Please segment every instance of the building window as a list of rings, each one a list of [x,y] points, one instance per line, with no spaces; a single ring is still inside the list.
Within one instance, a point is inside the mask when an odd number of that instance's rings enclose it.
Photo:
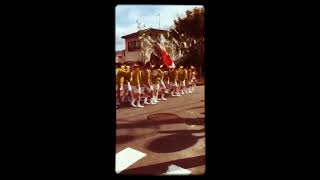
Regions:
[[[141,48],[141,44],[140,41],[130,41],[132,42],[128,42],[128,51],[132,51],[139,50]]]

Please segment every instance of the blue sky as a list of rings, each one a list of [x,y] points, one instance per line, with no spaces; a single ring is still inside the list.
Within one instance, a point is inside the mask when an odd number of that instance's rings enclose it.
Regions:
[[[203,7],[200,5],[117,5],[116,8],[116,39],[115,44],[116,42],[116,50],[124,50],[124,40],[120,37],[137,31],[137,25],[136,20],[137,22],[138,18],[141,24],[145,24],[147,28],[159,28],[159,16],[156,15],[160,13],[160,29],[168,29],[175,24],[174,23],[173,20],[180,16],[184,16],[186,10],[191,9],[195,7]]]

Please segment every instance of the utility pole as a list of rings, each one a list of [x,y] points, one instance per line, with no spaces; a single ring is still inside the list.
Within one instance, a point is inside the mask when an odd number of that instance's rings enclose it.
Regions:
[[[159,30],[160,28],[160,14],[159,12],[157,16],[159,16]]]
[[[159,14],[159,30],[160,28],[160,12]]]

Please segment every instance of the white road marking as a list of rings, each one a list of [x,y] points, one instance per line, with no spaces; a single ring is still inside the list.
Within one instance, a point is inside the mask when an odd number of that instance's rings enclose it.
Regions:
[[[146,154],[134,149],[127,147],[127,148],[121,151],[116,154],[116,173],[120,174],[119,173],[127,168],[145,156],[146,156]]]
[[[163,174],[166,175],[190,175],[192,172],[190,170],[182,168],[178,166],[172,164],[172,165],[169,166],[167,172]]]

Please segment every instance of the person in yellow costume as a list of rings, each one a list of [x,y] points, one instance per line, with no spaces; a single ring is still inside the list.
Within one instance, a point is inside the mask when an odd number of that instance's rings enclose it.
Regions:
[[[132,92],[131,94],[132,88],[130,83],[131,77],[131,69],[129,65],[127,65],[125,66],[126,72],[124,78],[124,96],[121,98],[123,98],[122,101],[124,102],[125,97],[127,97],[127,102],[130,102],[132,99]]]
[[[169,71],[168,76],[169,74],[169,79],[171,94],[171,96],[180,96],[180,95],[177,91],[177,74],[178,76],[177,72],[177,68],[170,68]]]
[[[185,85],[183,90],[185,94],[189,94],[188,89],[187,89],[189,81],[188,80],[188,70],[187,66],[184,66],[183,68],[185,80]]]
[[[163,65],[161,65],[158,71],[159,71],[160,80],[159,83],[160,87],[159,94],[161,97],[161,98],[157,100],[162,100],[166,101],[167,99],[166,100],[165,95],[166,87],[164,81],[165,71],[165,67],[164,69]]]
[[[191,69],[191,90],[194,91],[195,91],[196,81],[197,72],[194,66],[192,66]]]
[[[157,104],[151,100],[153,95],[153,87],[151,81],[151,65],[150,61],[145,64],[143,69],[142,70],[142,78],[141,89],[141,93],[144,93],[145,97],[144,100],[144,105],[147,104]],[[149,98],[149,103],[148,101]]]
[[[183,65],[178,65],[179,69],[178,70],[178,90],[182,96],[183,95],[186,93],[184,92],[185,86],[186,72]]]
[[[160,69],[160,65],[159,64],[155,64],[153,68],[151,74],[151,81],[154,91],[152,99],[153,102],[157,103],[159,102],[157,98],[159,94],[160,84],[161,76],[162,76],[159,67]]]
[[[168,94],[170,86],[169,77],[169,68],[165,66],[164,65],[163,70],[164,72],[163,81],[166,88],[165,93]]]
[[[187,72],[186,87],[186,92],[191,93],[192,93],[191,86],[192,81],[191,83],[192,80],[191,78],[192,76],[192,68],[191,70],[192,65],[190,65],[186,68]]]
[[[126,74],[125,66],[121,64],[120,63],[116,71],[116,88],[118,95],[118,100],[119,104],[123,102],[121,101],[123,96],[124,96],[124,86],[123,88],[124,82],[124,78]],[[122,102],[119,102],[120,101]]]
[[[145,107],[140,104],[141,99],[140,97],[141,91],[141,87],[142,73],[140,69],[138,64],[134,64],[134,68],[132,72],[131,73],[132,78],[131,81],[132,91],[133,95],[131,103],[132,106],[135,107],[136,107],[140,108]],[[135,105],[135,101],[137,101],[137,105]]]
[[[189,84],[188,77],[188,67],[186,64],[183,68],[185,80],[183,81],[185,81],[185,85],[183,90],[185,94],[189,94],[188,89],[188,82]]]

